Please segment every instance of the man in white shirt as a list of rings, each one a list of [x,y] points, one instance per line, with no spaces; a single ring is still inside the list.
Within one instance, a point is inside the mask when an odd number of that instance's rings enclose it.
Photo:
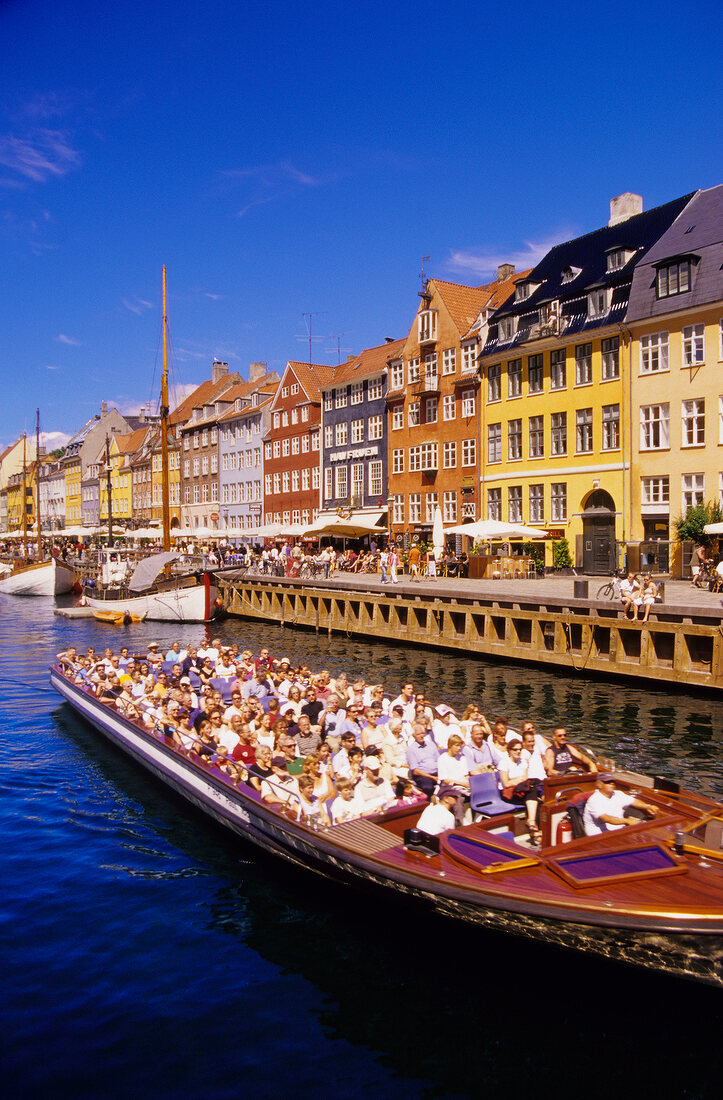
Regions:
[[[642,810],[651,817],[657,816],[657,808],[646,803],[637,798],[616,789],[613,775],[609,773],[599,773],[596,789],[586,802],[583,817],[585,832],[589,837],[606,831],[619,829],[627,825],[639,824],[639,818],[625,814],[631,806]]]
[[[400,706],[404,709],[402,716],[406,722],[413,722],[415,717],[415,708],[416,702],[414,690],[414,686],[412,682],[405,682],[402,686],[401,691],[399,696],[391,701],[389,711],[391,714],[395,706]]]
[[[418,821],[417,826],[419,830],[432,835],[437,835],[454,828],[456,824],[453,811],[457,803],[457,795],[451,787],[441,787],[436,802],[432,802],[426,806]]]

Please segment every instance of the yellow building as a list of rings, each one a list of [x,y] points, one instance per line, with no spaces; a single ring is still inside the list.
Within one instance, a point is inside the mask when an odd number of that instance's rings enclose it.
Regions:
[[[631,537],[642,542],[642,564],[666,570],[669,540],[676,541],[675,521],[691,506],[711,501],[723,503],[723,382],[720,375],[723,362],[723,247],[720,228],[723,223],[723,185],[696,193],[680,215],[635,269],[626,321],[631,338],[632,386],[633,464],[629,496]],[[676,554],[675,571],[683,564]]]
[[[148,428],[141,428],[126,435],[113,435],[110,440],[109,453],[109,462],[111,469],[111,500],[113,521],[121,525],[130,523],[133,514],[132,501],[132,479],[131,460],[134,453],[141,444]],[[104,473],[100,480],[100,505],[99,512],[101,525],[108,522],[108,506],[107,477]]]
[[[78,440],[70,443],[62,460],[65,480],[65,520],[67,526],[76,526],[82,524],[81,456],[80,451],[82,441]]]
[[[590,573],[604,573],[619,565],[620,547],[631,535],[626,519],[631,457],[629,389],[630,345],[623,323],[635,264],[669,227],[687,202],[687,197],[643,213],[641,197],[627,194],[612,200],[609,225],[552,249],[491,318],[488,337],[480,357],[481,389],[481,517],[522,523],[567,540],[575,567]],[[547,565],[553,563],[547,542]]]

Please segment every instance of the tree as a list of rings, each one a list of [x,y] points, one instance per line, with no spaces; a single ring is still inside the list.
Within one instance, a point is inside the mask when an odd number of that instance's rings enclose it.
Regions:
[[[568,541],[565,537],[554,541],[552,545],[553,559],[553,565],[555,569],[572,568],[572,563]]]
[[[712,537],[705,533],[704,527],[711,523],[721,522],[723,516],[720,505],[712,501],[688,507],[684,516],[680,516],[674,523],[678,539],[682,541],[691,540],[700,545],[709,546]]]

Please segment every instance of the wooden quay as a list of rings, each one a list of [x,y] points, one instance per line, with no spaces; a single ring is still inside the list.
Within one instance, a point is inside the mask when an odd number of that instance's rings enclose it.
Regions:
[[[332,634],[336,633],[483,656],[556,667],[571,672],[678,685],[685,688],[723,690],[723,642],[721,598],[681,582],[666,583],[665,604],[657,604],[648,623],[626,620],[617,601],[575,598],[571,578],[510,582],[445,579],[415,583],[401,576],[397,585],[382,585],[378,576],[340,574],[333,578],[304,581],[227,572],[218,579],[225,610],[232,615]],[[590,578],[589,591],[596,592],[604,578]]]

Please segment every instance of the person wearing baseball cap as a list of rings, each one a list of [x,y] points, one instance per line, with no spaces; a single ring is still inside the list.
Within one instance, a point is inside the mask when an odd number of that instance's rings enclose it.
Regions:
[[[658,815],[658,808],[616,788],[614,775],[609,772],[602,772],[597,775],[596,789],[586,801],[583,816],[585,834],[589,836],[612,830],[616,830],[628,825],[637,825],[641,823],[639,818],[626,812],[632,807],[641,810],[650,818]]]

